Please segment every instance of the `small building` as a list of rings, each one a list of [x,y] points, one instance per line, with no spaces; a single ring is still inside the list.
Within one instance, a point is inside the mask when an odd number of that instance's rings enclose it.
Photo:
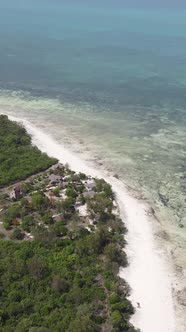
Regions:
[[[9,196],[11,199],[15,199],[17,200],[23,197],[23,194],[19,185],[17,185],[17,187],[16,185],[10,193]]]
[[[12,190],[9,195],[10,199],[15,199],[15,194],[14,190]]]
[[[60,181],[59,186],[61,189],[64,189],[68,187],[68,182],[62,181]]]
[[[84,182],[86,190],[88,191],[92,191],[96,186],[96,184],[94,180],[87,180],[89,181],[85,181],[85,184]]]
[[[52,174],[51,174],[49,178],[51,184],[54,185],[59,185],[62,180],[62,177],[58,175]]]
[[[93,191],[88,191],[83,193],[83,197],[87,199],[90,199],[94,197],[96,193],[96,192],[92,190]]]

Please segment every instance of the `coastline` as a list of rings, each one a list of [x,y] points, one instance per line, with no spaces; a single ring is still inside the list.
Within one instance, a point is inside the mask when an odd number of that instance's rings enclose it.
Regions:
[[[125,223],[128,229],[128,233],[126,237],[128,243],[126,249],[129,262],[128,268],[122,269],[120,274],[129,284],[131,288],[131,294],[130,299],[136,311],[131,321],[135,327],[140,328],[142,332],[167,332],[174,332],[176,321],[172,291],[173,275],[170,259],[170,253],[164,247],[160,247],[155,239],[155,235],[157,224],[153,219],[149,212],[149,208],[147,204],[134,198],[127,190],[124,184],[119,180],[109,174],[101,172],[80,159],[58,143],[25,120],[10,116],[8,117],[12,120],[23,123],[28,132],[32,137],[33,142],[41,151],[45,152],[50,156],[57,157],[62,163],[68,163],[71,169],[78,172],[81,171],[96,177],[101,177],[111,184],[116,195],[117,201],[122,219]],[[137,302],[140,302],[140,308],[137,308]]]

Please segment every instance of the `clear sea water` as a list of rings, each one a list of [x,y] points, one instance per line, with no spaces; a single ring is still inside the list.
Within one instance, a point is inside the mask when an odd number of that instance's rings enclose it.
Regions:
[[[175,250],[177,257],[177,263],[183,266],[184,244],[186,237],[186,89],[186,5],[180,1],[140,1],[56,0],[0,0],[0,109],[14,115],[28,119],[76,152],[83,151],[102,167],[106,167],[113,173],[117,174],[134,190],[151,201],[164,228],[175,242]]]

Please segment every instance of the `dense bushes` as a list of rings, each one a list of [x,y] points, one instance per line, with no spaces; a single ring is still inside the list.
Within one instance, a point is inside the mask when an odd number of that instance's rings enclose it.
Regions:
[[[127,299],[128,287],[118,276],[120,266],[126,266],[127,262],[126,256],[123,251],[124,241],[122,234],[126,231],[121,220],[113,212],[113,195],[111,187],[103,180],[96,179],[95,194],[93,198],[85,198],[81,193],[85,190],[85,186],[79,179],[87,179],[84,174],[78,175],[68,169],[58,168],[54,170],[56,175],[62,175],[66,172],[68,185],[65,192],[66,198],[60,198],[61,190],[58,186],[51,192],[45,188],[50,183],[46,173],[52,174],[52,169],[23,183],[21,187],[24,197],[14,202],[7,197],[2,196],[5,204],[0,215],[6,230],[4,234],[14,241],[0,241],[0,331],[7,332],[98,332],[102,331],[125,332],[136,332],[129,324],[129,317],[133,312],[133,308]],[[9,121],[6,117],[0,116],[0,127],[1,133],[0,144],[0,185],[26,176],[55,161],[42,154],[35,148],[31,146],[30,139],[24,129]],[[81,217],[76,206],[80,201],[87,206],[87,215]]]
[[[94,234],[87,231],[81,231],[81,237],[71,241],[67,239],[59,239],[55,238],[55,241],[38,241],[17,243],[8,241],[0,241],[0,293],[1,309],[0,330],[12,332],[45,331],[45,328],[52,332],[100,331],[103,324],[109,324],[113,325],[112,331],[128,331],[129,327],[127,322],[133,309],[130,304],[125,298],[123,294],[123,290],[119,288],[117,273],[115,274],[107,263],[108,260],[118,261],[118,257],[115,256],[117,251],[114,247],[114,240],[106,229],[101,226]],[[20,232],[16,231],[15,238],[20,237]],[[109,287],[104,287],[109,281]],[[26,220],[29,224],[31,220]]]
[[[57,162],[54,158],[50,158],[45,154],[40,152],[36,147],[32,146],[30,136],[26,133],[25,129],[16,123],[8,120],[8,117],[4,115],[0,115],[0,186],[10,183],[18,179],[24,179],[30,175],[46,169],[50,166]]]

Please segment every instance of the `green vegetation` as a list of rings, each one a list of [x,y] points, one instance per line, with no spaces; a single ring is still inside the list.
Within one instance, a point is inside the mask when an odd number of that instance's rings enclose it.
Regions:
[[[44,170],[56,163],[56,160],[52,158],[49,158],[46,154],[42,153],[34,146],[32,146],[30,136],[26,132],[24,128],[19,125],[15,122],[10,121],[6,115],[0,115],[0,186],[5,185],[12,182],[20,179],[24,179],[31,175]]]
[[[127,259],[123,249],[125,242],[123,236],[126,230],[122,222],[117,215],[114,205],[114,197],[111,186],[103,180],[93,179],[81,173],[77,174],[63,165],[53,167],[18,184],[23,195],[12,199],[10,194],[14,186],[0,188],[0,219],[2,223],[0,231],[0,331],[7,332],[99,332],[103,331],[124,332],[137,332],[128,321],[133,312],[133,307],[127,299],[129,288],[127,284],[118,277],[119,268],[127,265]],[[35,148],[31,147],[30,140],[24,129],[9,121],[6,117],[0,117],[0,126],[6,127],[9,133],[2,131],[1,139],[4,149],[0,147],[3,152],[2,164],[5,165],[7,160],[11,160],[10,167],[4,175],[7,182],[20,179],[20,172],[24,172],[16,165],[23,166],[24,162],[34,164],[34,154],[38,154],[37,160],[41,159],[33,168],[29,166],[24,169],[30,174],[34,173],[41,164],[44,169],[54,161],[42,154]],[[85,187],[89,180],[95,181],[95,190],[92,198],[83,194],[88,192]],[[17,148],[20,156],[19,164],[12,159]],[[55,185],[51,180],[50,175],[56,175],[59,180]],[[86,211],[85,215],[80,214],[78,207]],[[9,149],[5,152],[5,144],[9,144]],[[12,166],[15,173],[12,180]],[[31,155],[28,159],[24,159],[27,154]],[[4,183],[1,176],[1,185]]]
[[[35,224],[35,223],[34,219],[32,215],[27,215],[23,217],[22,220],[22,227],[23,231],[30,232],[31,230],[31,226],[32,228]]]
[[[1,309],[0,330],[5,331],[27,332],[33,327],[39,327],[48,328],[50,332],[83,331],[101,331],[101,326],[113,326],[112,331],[129,331],[128,319],[133,312],[133,308],[125,297],[127,286],[121,286],[117,274],[119,269],[118,256],[122,253],[117,243],[117,231],[112,237],[106,227],[100,226],[93,234],[80,228],[79,233],[73,241],[68,239],[57,239],[53,233],[48,242],[49,231],[40,233],[40,240],[29,242],[25,241],[21,242],[0,241],[0,259]],[[14,230],[14,238],[18,239],[21,235],[20,231]],[[113,251],[113,255],[109,253]]]

